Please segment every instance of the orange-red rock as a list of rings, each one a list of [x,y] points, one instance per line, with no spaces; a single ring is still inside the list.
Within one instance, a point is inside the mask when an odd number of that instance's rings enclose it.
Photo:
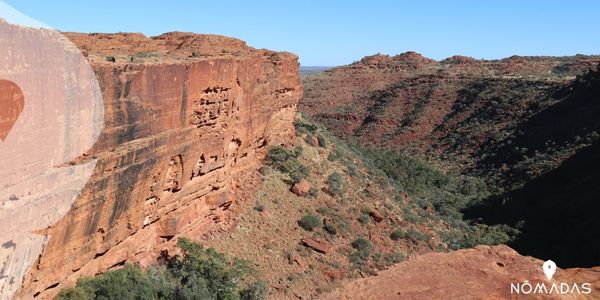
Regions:
[[[308,247],[318,252],[326,254],[329,250],[331,246],[327,241],[321,239],[313,238],[304,238],[303,240],[302,238],[302,243]]]
[[[104,97],[105,123],[99,142],[77,164],[93,158],[98,160],[93,176],[65,217],[42,233],[50,237],[46,249],[28,275],[19,294],[19,298],[50,298],[66,286],[72,285],[79,277],[97,274],[126,262],[158,257],[160,250],[172,246],[178,236],[184,235],[196,237],[202,233],[207,223],[222,221],[218,214],[236,200],[230,193],[233,178],[242,171],[259,167],[268,146],[286,143],[293,135],[292,123],[296,113],[296,105],[302,94],[298,76],[298,63],[296,55],[249,48],[243,41],[220,36],[174,33],[148,38],[140,34],[84,34],[68,33],[68,37],[84,52],[96,73]]]
[[[590,269],[558,269],[552,280],[548,281],[542,270],[542,261],[531,257],[522,256],[507,246],[478,246],[473,249],[468,249],[447,253],[431,253],[413,257],[408,260],[380,273],[376,276],[351,281],[332,293],[323,295],[321,299],[377,299],[381,300],[390,299],[545,299],[597,299],[600,294],[600,271],[598,267]],[[511,294],[511,283],[523,283],[526,279],[535,286],[536,283],[546,283],[550,286],[554,283],[591,283],[592,291],[588,294],[555,294],[551,295],[539,294]]]
[[[311,186],[309,182],[305,180],[300,180],[300,181],[296,183],[292,186],[290,191],[295,194],[299,196],[305,196],[309,193]]]
[[[384,220],[384,217],[379,213],[375,211],[370,211],[369,214],[374,221],[378,223]]]

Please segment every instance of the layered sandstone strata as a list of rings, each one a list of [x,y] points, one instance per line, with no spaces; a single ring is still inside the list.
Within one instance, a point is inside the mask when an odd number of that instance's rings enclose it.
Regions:
[[[41,256],[31,269],[19,294],[21,298],[49,298],[81,276],[94,275],[131,261],[150,260],[180,235],[199,236],[208,224],[223,221],[218,212],[225,211],[236,200],[231,191],[235,176],[246,170],[259,167],[268,145],[285,143],[293,133],[292,123],[296,112],[296,105],[302,94],[299,82],[297,57],[292,54],[252,49],[239,40],[218,36],[177,33],[170,33],[149,39],[139,34],[66,34],[88,58],[99,81],[104,100],[105,122],[100,138],[93,148],[71,164],[80,164],[97,159],[96,170],[69,212],[58,222],[40,233],[50,238]]]

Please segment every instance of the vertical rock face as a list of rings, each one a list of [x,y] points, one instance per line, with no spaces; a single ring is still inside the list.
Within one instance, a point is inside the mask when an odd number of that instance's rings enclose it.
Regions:
[[[252,49],[238,40],[218,36],[170,33],[150,39],[138,34],[93,35],[66,34],[88,58],[98,78],[104,99],[105,124],[98,142],[90,151],[73,163],[78,164],[94,159],[98,161],[92,177],[66,216],[42,233],[50,237],[47,246],[27,277],[20,292],[20,297],[49,298],[82,275],[94,275],[132,260],[141,260],[151,257],[174,241],[173,237],[183,234],[194,236],[201,234],[206,223],[218,222],[217,212],[228,208],[234,199],[229,192],[236,175],[245,170],[258,167],[268,145],[285,143],[293,133],[292,123],[296,112],[296,105],[302,94],[299,82],[297,57],[291,54]]]

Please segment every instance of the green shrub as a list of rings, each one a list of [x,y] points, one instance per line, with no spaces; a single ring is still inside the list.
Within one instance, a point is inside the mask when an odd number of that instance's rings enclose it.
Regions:
[[[343,153],[339,146],[335,146],[331,152],[329,154],[327,159],[332,162],[336,161],[344,157],[344,151]]]
[[[270,148],[268,152],[267,159],[268,164],[278,167],[286,162],[291,158],[295,156],[293,152],[283,147],[279,146],[275,146],[275,147]]]
[[[347,166],[348,172],[349,175],[355,178],[356,177],[359,175],[358,167],[353,163],[349,163]]]
[[[343,180],[341,176],[338,172],[335,172],[328,176],[327,185],[328,183],[328,191],[334,194],[340,194],[343,190]]]
[[[351,245],[356,251],[349,256],[349,259],[354,266],[354,267],[362,269],[367,265],[373,245],[366,239],[361,237],[351,243]]]
[[[249,287],[241,291],[240,292],[240,299],[243,300],[258,300],[263,299],[266,297],[268,290],[266,283],[262,281],[257,281],[247,286]]]
[[[294,126],[297,133],[315,133],[318,128],[316,125],[310,124],[305,122],[301,120],[297,120],[294,122]]]
[[[351,243],[351,246],[355,249],[361,251],[362,251],[369,249],[369,251],[372,247],[372,246],[371,242],[363,237],[360,237]]]
[[[366,214],[362,214],[357,220],[361,223],[363,224],[367,224],[371,223],[371,218],[370,216]]]
[[[317,136],[318,141],[318,145],[322,148],[327,148],[328,143],[327,142],[325,138],[323,136],[319,135],[320,136]]]
[[[298,222],[299,226],[308,231],[312,231],[314,228],[318,228],[322,226],[323,224],[321,219],[317,216],[309,214],[302,217]]]
[[[418,222],[419,221],[419,217],[414,213],[408,209],[404,211],[404,219],[408,222],[414,224]]]
[[[406,232],[405,232],[401,229],[397,229],[391,233],[390,236],[391,239],[397,241],[405,238],[406,236]]]
[[[157,295],[158,294],[153,281],[147,274],[141,270],[139,266],[127,265],[122,269],[105,273],[94,278],[83,278],[78,281],[76,287],[63,290],[57,297],[57,299],[124,299],[152,299],[158,296],[161,298],[171,296],[170,290],[167,295]]]
[[[336,235],[337,234],[337,230],[335,225],[331,223],[328,223],[323,226],[325,227],[323,227],[326,232],[332,235]]]
[[[312,198],[313,198],[317,197],[318,193],[318,189],[314,187],[311,187],[308,192],[308,196]]]
[[[304,178],[308,176],[308,171],[298,160],[296,156],[298,151],[292,151],[287,149],[283,147],[278,146],[270,149],[267,156],[267,164],[272,167],[280,171],[289,175],[293,182],[297,182]]]
[[[368,214],[372,213],[372,209],[370,207],[366,206],[361,206],[360,211],[363,214],[370,215]]]
[[[354,267],[361,268],[367,265],[369,256],[370,256],[370,252],[371,248],[362,251],[358,250],[348,256],[350,261],[354,266]]]
[[[320,207],[315,210],[318,212],[318,213],[323,215],[326,216],[332,215],[334,212],[331,208],[325,207]]]
[[[411,228],[407,231],[406,236],[409,239],[414,242],[420,241],[424,241],[429,239],[429,236],[424,233]]]
[[[201,245],[182,238],[177,242],[184,255],[168,258],[160,264],[145,271],[140,270],[139,266],[127,265],[123,269],[107,272],[94,278],[81,278],[75,287],[61,291],[57,298],[62,300],[113,299],[180,299],[184,300],[191,299],[264,299],[267,293],[265,284],[259,281],[249,283],[247,278],[253,271],[247,262],[237,259],[230,260],[220,253],[211,248],[206,249]]]
[[[447,219],[462,220],[461,210],[473,205],[486,198],[490,195],[490,191],[486,184],[481,179],[450,174],[440,171],[423,161],[412,158],[396,151],[376,149],[366,149],[354,146],[355,151],[363,158],[365,164],[376,171],[382,171],[391,181],[398,191],[407,191],[416,203],[425,206],[432,206],[437,214]]]
[[[297,158],[301,156],[303,150],[302,146],[299,145],[294,148],[294,157]]]
[[[387,253],[385,254],[383,259],[385,263],[385,264],[390,265],[398,263],[403,261],[407,258],[406,257],[404,254],[397,252],[390,252],[392,253]]]

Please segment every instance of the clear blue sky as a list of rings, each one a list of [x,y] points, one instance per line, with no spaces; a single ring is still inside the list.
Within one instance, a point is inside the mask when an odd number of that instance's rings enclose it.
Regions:
[[[467,55],[477,58],[500,58],[512,55],[553,55],[600,54],[600,1],[581,1],[577,0],[549,1],[484,1],[375,1],[284,1],[237,1],[113,0],[92,1],[40,0],[6,0],[9,4],[29,16],[60,30],[87,32],[142,32],[150,36],[169,31],[184,31],[219,34],[240,38],[253,47],[288,51],[298,54],[303,65],[336,65],[347,64],[364,56],[377,53],[396,54],[411,50],[435,59],[442,59],[455,54]]]

